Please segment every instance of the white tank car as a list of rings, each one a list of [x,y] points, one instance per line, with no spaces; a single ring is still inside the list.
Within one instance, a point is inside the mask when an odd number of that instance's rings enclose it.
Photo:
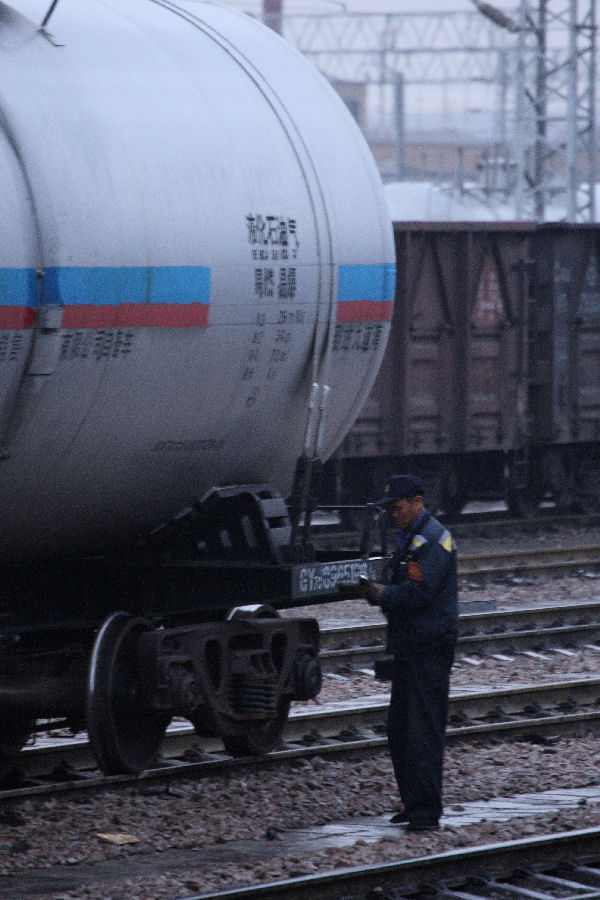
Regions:
[[[0,561],[98,549],[152,529],[214,485],[270,482],[284,495],[289,491],[296,457],[307,447],[328,456],[347,432],[369,392],[383,353],[391,319],[395,269],[392,230],[376,167],[350,113],[321,75],[283,40],[256,21],[219,3],[157,0],[60,0],[42,28],[51,0],[16,0],[0,11]],[[316,417],[307,415],[314,384],[320,385],[316,405],[325,409],[319,438]]]

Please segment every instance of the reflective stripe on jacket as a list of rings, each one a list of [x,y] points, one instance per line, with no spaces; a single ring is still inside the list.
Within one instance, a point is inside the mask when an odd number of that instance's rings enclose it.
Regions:
[[[426,510],[419,518],[417,523],[418,533],[413,534],[406,549],[402,552],[398,551],[391,557],[386,576],[387,585],[382,598],[381,606],[388,620],[388,652],[399,654],[407,652],[419,645],[429,645],[447,640],[456,640],[458,629],[458,601],[456,549],[450,532]]]

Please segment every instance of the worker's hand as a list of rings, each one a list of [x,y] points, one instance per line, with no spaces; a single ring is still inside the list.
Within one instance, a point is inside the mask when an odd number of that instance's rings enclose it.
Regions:
[[[361,599],[365,597],[363,585],[360,583],[338,582],[336,586],[339,593],[348,598],[357,598]]]
[[[341,582],[337,582],[337,590],[343,595],[348,598],[354,598],[365,599],[372,605],[379,605],[384,589],[383,585],[362,577],[359,582],[355,583]]]
[[[381,603],[382,596],[385,589],[385,585],[366,579],[360,581],[361,583],[363,592],[362,597],[363,595],[370,605],[379,606]]]

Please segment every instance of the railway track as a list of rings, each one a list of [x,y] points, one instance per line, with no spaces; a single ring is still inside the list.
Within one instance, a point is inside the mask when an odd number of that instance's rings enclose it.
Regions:
[[[600,566],[600,545],[587,545],[562,548],[530,549],[518,551],[512,550],[500,553],[488,554],[460,555],[458,563],[458,575],[464,577],[484,576],[486,577],[504,575],[511,573],[536,573],[540,572],[551,573],[571,571],[578,568]]]
[[[506,576],[513,574],[563,573],[586,568],[600,568],[600,544],[594,544],[557,548],[543,548],[516,550],[513,549],[495,553],[459,554],[458,561],[458,575],[462,578],[484,578]],[[348,550],[355,549],[348,541],[346,536],[338,535],[327,544],[327,550]],[[375,547],[373,552],[378,552],[379,548]]]
[[[538,684],[512,684],[488,690],[484,685],[451,692],[448,741],[499,736],[514,738],[525,735],[542,741],[547,733],[575,733],[599,727],[600,720],[600,678],[575,677]],[[590,602],[502,611],[471,613],[462,615],[458,657],[471,653],[510,651],[528,652],[524,648],[584,643],[600,655],[600,646],[591,642],[600,638],[600,604]],[[299,755],[340,752],[356,749],[375,749],[386,744],[384,725],[388,701],[386,692],[356,701],[295,706],[289,719],[282,749],[265,758],[269,763]],[[68,790],[75,787],[97,788],[105,784],[135,780],[123,775],[106,779],[95,770],[85,734],[76,739],[62,731],[51,741],[44,739],[24,749],[16,759],[27,775],[11,774],[0,797]],[[174,723],[164,739],[162,765],[143,777],[174,776],[190,770],[206,771],[240,764],[224,753],[220,741],[197,738],[188,722]],[[383,653],[384,624],[323,629],[324,647],[352,644],[341,649],[323,649],[324,670],[355,665],[372,665]]]
[[[596,865],[600,874],[600,861],[587,859],[587,850],[570,843],[566,856],[572,864],[570,870],[557,868],[557,860],[563,860],[562,850],[555,845],[542,862],[536,839],[528,842],[531,853],[496,844],[488,857],[482,847],[439,854],[439,866],[418,870],[419,860],[405,860],[400,874],[395,863],[350,871],[346,881],[344,870],[247,888],[200,895],[189,898],[246,897],[332,897],[356,900],[378,897],[409,897],[426,900],[427,886],[443,897],[474,900],[480,897],[517,895],[524,890],[535,891],[537,898],[556,896],[557,878],[562,880],[560,888],[566,890],[565,882],[571,882],[570,897],[600,897],[600,879],[592,891],[577,891],[574,884],[589,885],[589,871]],[[80,763],[72,757],[66,741],[53,760],[48,749],[45,763],[56,767],[55,777],[41,774],[0,793],[0,801],[10,805],[19,798],[89,789],[95,793],[135,783],[156,791],[149,783],[188,776],[199,779],[236,767],[276,766],[287,760],[334,754],[339,758],[352,750],[370,755],[386,746],[383,724],[387,707],[387,697],[363,698],[362,709],[345,717],[342,704],[320,704],[315,718],[308,706],[295,709],[281,750],[263,759],[236,760],[225,755],[220,745],[201,744],[184,726],[170,734],[169,759],[160,760],[162,765],[138,778],[100,776],[85,759],[85,741],[79,741]],[[543,684],[511,684],[491,690],[482,685],[452,693],[448,741],[520,737],[536,742],[552,744],[559,733],[591,732],[600,728],[600,679],[571,677],[560,682],[551,680]],[[460,618],[464,633],[481,631],[492,636],[497,629],[518,634],[541,629],[588,627],[599,610],[594,603],[579,603],[564,607],[551,606],[506,612],[469,613]],[[39,748],[31,747],[24,754],[35,760]],[[526,879],[514,870],[535,869]],[[598,855],[598,834],[591,838]],[[495,868],[495,858],[503,859],[503,867]],[[414,863],[410,873],[405,866]]]
[[[95,770],[86,740],[68,741],[58,746],[33,746],[22,751],[19,761],[28,775],[11,774],[0,791],[0,799],[85,789],[97,790],[106,786],[167,777],[177,777],[193,772],[200,775],[241,765],[271,764],[297,757],[356,751],[372,751],[387,745],[384,729],[389,696],[381,694],[356,701],[350,706],[339,703],[331,703],[309,708],[295,708],[290,716],[281,749],[261,758],[251,757],[241,760],[226,756],[219,741],[198,740],[189,724],[174,725],[164,739],[160,765],[140,776],[103,776]],[[512,684],[492,689],[481,687],[451,693],[447,742],[491,737],[520,738],[541,742],[560,733],[583,733],[600,728],[600,678],[578,678],[534,684]]]
[[[462,614],[460,618],[460,633],[457,653],[464,656],[476,655],[483,656],[558,648],[567,654],[570,648],[587,644],[593,647],[600,641],[600,603],[591,600],[589,603],[574,603],[569,605],[520,608],[516,610],[489,611]],[[371,666],[385,654],[385,622],[371,624],[332,626],[321,629],[321,660],[324,671],[328,673],[353,667],[358,668]]]
[[[409,897],[413,900],[428,900],[433,896],[446,900],[476,900],[493,897],[512,897],[533,900],[550,900],[557,897],[597,900],[600,895],[600,829],[593,828],[513,841],[478,846],[392,862],[335,871],[211,893],[196,894],[179,900],[241,900],[267,898],[271,900],[306,900],[334,898],[348,900],[365,900],[377,897],[400,898]]]
[[[469,513],[456,517],[440,517],[461,545],[473,537],[478,538],[484,536],[488,538],[537,536],[551,534],[580,532],[582,536],[595,530],[600,523],[600,515],[566,514],[559,515],[551,510],[540,510],[535,517],[526,519],[515,519],[510,517],[507,511]],[[319,549],[329,551],[341,548],[359,549],[362,538],[361,526],[353,529],[345,528],[341,525],[321,524],[313,529],[314,545]],[[380,530],[378,525],[372,528],[372,546],[376,550],[380,549]],[[390,529],[387,536],[388,547],[393,547],[393,537]]]

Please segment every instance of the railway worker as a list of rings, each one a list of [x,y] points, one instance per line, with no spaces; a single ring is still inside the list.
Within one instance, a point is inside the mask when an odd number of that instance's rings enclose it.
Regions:
[[[396,548],[384,571],[383,584],[364,579],[358,584],[341,583],[338,588],[343,595],[366,598],[370,604],[380,606],[388,621],[388,652],[393,656],[391,701],[388,716],[388,739],[395,776],[404,809],[391,817],[392,824],[406,824],[407,831],[423,831],[437,828],[442,811],[442,785],[450,674],[453,662],[458,630],[458,604],[456,550],[450,532],[424,507],[424,482],[412,475],[394,475],[388,480],[384,497],[375,503],[385,507],[395,525]]]

